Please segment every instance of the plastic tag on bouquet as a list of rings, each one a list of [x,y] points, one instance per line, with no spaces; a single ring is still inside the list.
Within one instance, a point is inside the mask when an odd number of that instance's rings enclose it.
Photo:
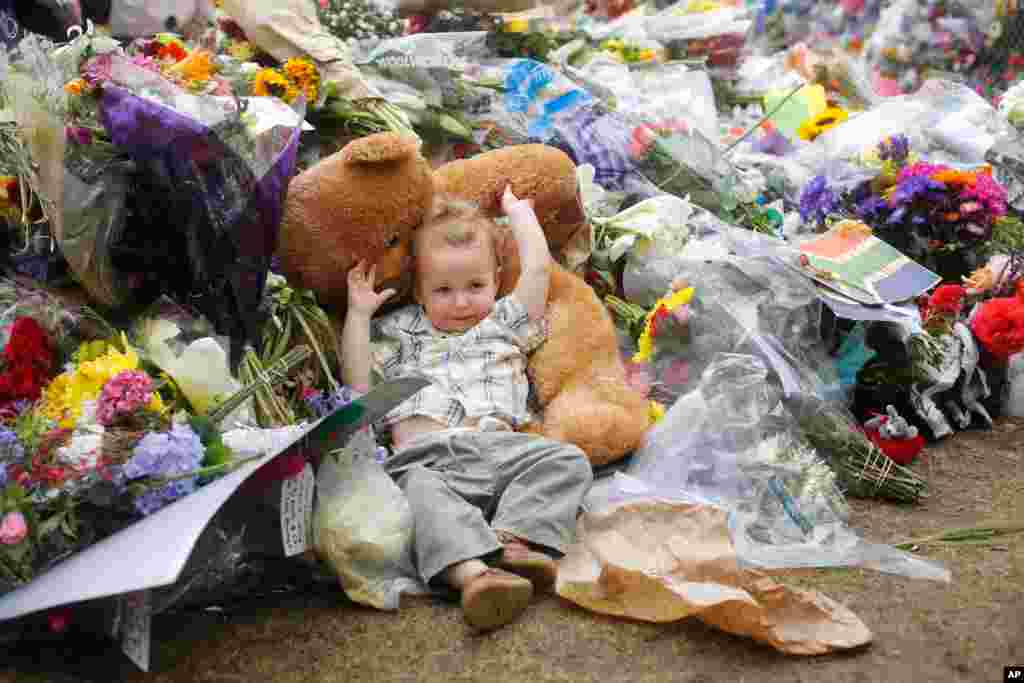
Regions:
[[[150,664],[152,612],[150,591],[144,590],[123,595],[119,599],[111,635],[118,640],[123,653],[141,670],[148,672]]]
[[[291,557],[303,553],[312,548],[311,536],[315,479],[312,466],[307,462],[300,475],[284,481],[281,490],[281,523],[282,541],[285,557]]]

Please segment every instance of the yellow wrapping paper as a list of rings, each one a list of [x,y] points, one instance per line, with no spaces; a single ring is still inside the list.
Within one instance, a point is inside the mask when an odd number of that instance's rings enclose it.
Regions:
[[[693,616],[724,631],[753,638],[787,654],[814,655],[863,646],[872,640],[872,633],[853,612],[818,592],[787,588],[759,571],[741,569],[728,532],[726,511],[710,506],[643,499],[580,516],[576,542],[560,562],[556,590],[560,596],[594,612],[653,622],[670,622]]]

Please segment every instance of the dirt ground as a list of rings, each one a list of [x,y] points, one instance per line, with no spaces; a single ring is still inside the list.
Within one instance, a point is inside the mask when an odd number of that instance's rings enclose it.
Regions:
[[[311,592],[274,595],[236,605],[223,612],[195,611],[158,617],[154,625],[154,672],[139,674],[113,647],[96,641],[45,642],[0,654],[0,681],[108,682],[115,681],[166,683],[231,682],[317,683],[367,681],[665,681],[752,681],[1003,681],[1003,666],[1024,664],[1024,535],[984,545],[931,547],[921,553],[946,563],[955,577],[950,585],[853,569],[816,571],[783,579],[795,585],[816,588],[853,609],[874,632],[874,643],[857,651],[818,657],[789,657],[746,639],[725,634],[693,620],[664,625],[631,622],[592,614],[554,597],[541,597],[521,621],[484,637],[469,634],[455,605],[418,598],[396,613],[383,613],[351,604],[337,589],[326,587]],[[933,493],[922,506],[904,507],[869,501],[851,501],[852,523],[869,541],[896,542],[950,528],[997,520],[1024,520],[1024,419],[1001,420],[992,431],[968,431],[929,448],[925,461],[915,467],[928,477]]]

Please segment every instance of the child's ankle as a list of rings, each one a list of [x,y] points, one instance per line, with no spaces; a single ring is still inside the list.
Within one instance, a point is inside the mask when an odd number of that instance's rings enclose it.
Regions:
[[[473,559],[460,562],[452,565],[445,570],[445,578],[448,584],[457,590],[462,590],[473,580],[487,571],[488,567],[485,563],[478,559]]]

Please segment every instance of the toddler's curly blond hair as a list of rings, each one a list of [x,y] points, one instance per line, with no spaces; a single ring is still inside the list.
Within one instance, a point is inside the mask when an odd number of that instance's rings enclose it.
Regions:
[[[493,255],[496,272],[501,272],[501,263],[499,245],[503,236],[503,227],[487,216],[473,203],[444,196],[437,196],[431,210],[423,224],[415,233],[413,243],[413,263],[417,262],[416,255],[426,247],[425,239],[436,235],[447,245],[456,247],[473,246],[484,240],[489,241]]]

